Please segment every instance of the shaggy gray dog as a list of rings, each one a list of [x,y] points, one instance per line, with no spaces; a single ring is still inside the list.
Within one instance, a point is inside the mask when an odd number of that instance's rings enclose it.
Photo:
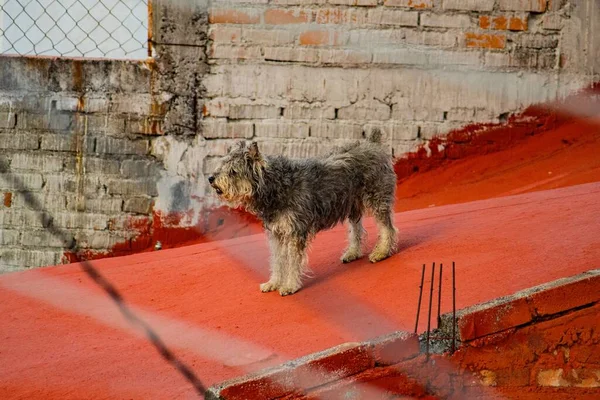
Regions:
[[[262,292],[279,291],[281,295],[293,294],[302,287],[301,279],[307,270],[307,246],[317,232],[328,229],[345,220],[349,221],[349,245],[341,259],[345,264],[362,257],[361,244],[364,231],[361,220],[364,213],[369,210],[376,220],[379,228],[378,242],[369,256],[371,263],[385,259],[395,251],[397,233],[392,221],[396,182],[391,155],[387,154],[381,145],[381,132],[375,129],[369,139],[340,147],[323,157],[298,160],[277,156],[262,156],[255,141],[247,147],[243,141],[232,149],[214,175],[207,179],[221,199],[233,206],[242,207],[257,216],[263,223],[269,239],[272,254],[271,265],[271,275],[269,281],[260,285]]]

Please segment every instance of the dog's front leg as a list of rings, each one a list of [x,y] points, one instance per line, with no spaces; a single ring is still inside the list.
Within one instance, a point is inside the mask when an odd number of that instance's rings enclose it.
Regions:
[[[285,262],[285,254],[286,248],[283,243],[282,238],[272,233],[268,233],[268,236],[271,253],[270,266],[270,273],[271,273],[269,281],[261,284],[260,288],[262,292],[270,292],[279,289],[283,280],[282,273],[283,266]]]
[[[279,288],[279,291],[282,296],[290,295],[298,291],[302,286],[302,276],[307,272],[307,260],[306,249],[307,241],[306,239],[293,236],[285,239],[284,243],[286,258],[282,264],[282,283]]]

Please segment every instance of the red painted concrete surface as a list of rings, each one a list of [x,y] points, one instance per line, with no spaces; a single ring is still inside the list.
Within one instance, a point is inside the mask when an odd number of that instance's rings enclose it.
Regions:
[[[94,271],[113,285],[122,297],[162,338],[167,347],[207,385],[345,342],[367,339],[396,330],[412,330],[422,262],[457,262],[457,308],[461,308],[596,267],[600,248],[600,183],[591,184],[400,213],[395,218],[400,231],[400,253],[373,266],[364,259],[345,266],[338,262],[346,239],[341,227],[319,235],[310,253],[310,265],[315,273],[302,291],[290,297],[259,293],[258,284],[266,279],[268,250],[262,235],[91,262]],[[120,310],[77,264],[0,276],[0,398],[192,398],[197,395],[191,384],[144,339],[144,332],[131,335]],[[256,351],[245,365],[225,356],[233,338],[253,343],[273,353]],[[442,313],[449,310],[449,289],[443,295]],[[376,235],[372,221],[366,223],[372,245]],[[227,345],[219,350],[215,338]],[[210,330],[208,335],[199,334],[199,329]],[[448,286],[450,275],[444,276],[444,284]]]

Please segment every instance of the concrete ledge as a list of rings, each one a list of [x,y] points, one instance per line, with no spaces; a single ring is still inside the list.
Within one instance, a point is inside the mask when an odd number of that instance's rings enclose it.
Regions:
[[[463,309],[457,312],[457,325],[458,339],[462,342],[473,340],[521,326],[536,320],[542,319],[574,309],[593,304],[600,301],[600,270],[591,270],[572,277],[561,279],[518,292],[513,295],[499,298],[492,301]],[[452,325],[452,314],[444,314],[442,318],[442,330],[450,333]]]
[[[347,343],[288,362],[282,365],[221,383],[208,389],[205,395],[206,400],[267,399],[302,393],[309,389],[324,385],[359,373],[380,365],[391,365],[419,355],[419,344],[417,335],[399,331],[360,343]]]

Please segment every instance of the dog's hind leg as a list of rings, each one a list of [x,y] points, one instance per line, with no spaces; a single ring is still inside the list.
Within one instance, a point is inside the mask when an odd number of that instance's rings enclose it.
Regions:
[[[348,263],[358,259],[362,256],[362,239],[364,232],[361,216],[357,217],[350,217],[348,221],[349,223],[349,243],[348,247],[345,251],[340,260],[344,263]]]
[[[282,281],[279,287],[279,293],[283,296],[292,294],[298,291],[302,286],[302,277],[307,271],[307,265],[308,261],[306,252],[307,248],[307,241],[305,238],[289,237],[284,242],[287,258],[282,265]]]
[[[375,207],[372,211],[377,224],[379,233],[378,240],[373,250],[369,256],[369,260],[373,263],[380,261],[390,256],[395,252],[397,245],[397,231],[393,224],[393,214],[391,204],[381,204],[379,207]]]
[[[272,233],[268,234],[271,253],[270,269],[271,273],[269,281],[261,284],[260,288],[262,292],[269,292],[278,290],[283,280],[282,274],[285,267],[285,263],[287,262],[287,248],[284,244],[281,237],[279,237]]]

